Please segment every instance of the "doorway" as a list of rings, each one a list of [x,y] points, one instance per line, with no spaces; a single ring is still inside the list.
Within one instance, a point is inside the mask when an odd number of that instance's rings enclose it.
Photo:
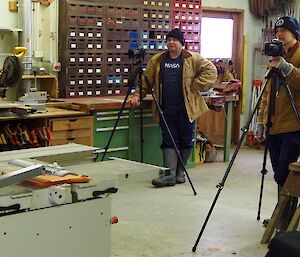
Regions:
[[[219,24],[219,26],[215,26],[214,33],[212,33],[212,28],[208,28],[202,27],[203,33],[201,36],[201,54],[208,59],[231,59],[232,61],[236,76],[242,83],[243,79],[242,77],[243,65],[243,46],[244,10],[234,9],[203,7],[202,16],[203,22],[210,26],[214,26],[213,24]],[[210,110],[210,111],[199,119],[198,124],[199,124],[198,129],[206,135],[213,143],[223,145],[224,141],[224,135],[225,117],[224,112],[218,112]],[[234,103],[232,121],[232,135],[231,133],[232,143],[237,144],[240,137],[240,120],[242,96],[240,92],[238,103]],[[219,52],[211,50],[211,46],[216,49],[225,49],[226,44],[226,51],[218,54],[225,56],[220,56],[214,55]],[[224,24],[226,23],[227,34],[224,34]],[[205,30],[209,29],[210,32],[206,37]],[[223,36],[227,38],[225,43]],[[211,51],[215,52],[212,55]],[[230,31],[230,25],[231,27],[232,31]],[[220,25],[222,21],[222,26]]]

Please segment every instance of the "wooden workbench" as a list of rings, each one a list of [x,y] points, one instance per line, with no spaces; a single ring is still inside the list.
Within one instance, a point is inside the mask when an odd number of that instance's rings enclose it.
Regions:
[[[53,103],[58,102],[62,102],[72,104],[74,104],[80,107],[80,110],[88,112],[90,111],[99,110],[118,109],[122,107],[123,102],[125,98],[125,96],[101,96],[103,97],[99,97],[77,98],[71,98],[57,99],[53,99]],[[143,100],[146,107],[149,107],[152,101],[152,97],[149,95]],[[130,104],[128,102],[125,104],[125,108],[131,108]]]
[[[84,111],[71,110],[57,107],[53,107],[49,106],[51,107],[47,107],[47,112],[39,113],[32,113],[25,115],[18,115],[14,113],[7,113],[8,115],[0,113],[0,121],[5,121],[23,119],[29,119],[44,118],[57,117],[72,116],[76,116],[87,115],[88,113]]]
[[[202,116],[198,120],[198,126],[199,130],[205,134],[213,143],[217,144],[222,141],[221,145],[223,145],[224,152],[223,153],[223,161],[228,162],[230,158],[230,148],[232,141],[233,116],[234,106],[237,106],[239,101],[239,95],[235,93],[221,96],[218,97],[223,98],[222,111],[217,112],[213,110],[211,110]],[[207,98],[205,101],[209,103],[214,102],[213,98]],[[239,128],[235,130],[239,133]]]
[[[217,99],[222,99],[224,103],[223,105],[225,114],[223,138],[224,153],[223,158],[224,161],[229,161],[229,156],[230,152],[232,128],[233,108],[234,104],[239,101],[239,94],[229,94],[222,96],[222,95],[210,97],[204,97],[208,104],[212,104]],[[63,101],[67,103],[74,104],[80,106],[80,109],[87,111],[105,110],[112,109],[120,109],[124,100],[125,96],[106,96],[104,97],[77,98],[62,99],[58,99],[58,101]],[[145,108],[150,107],[153,100],[151,95],[148,95],[144,100],[144,104]],[[131,108],[130,104],[126,103],[125,108]],[[210,124],[209,126],[214,126],[214,124]]]
[[[0,108],[0,134],[1,138],[0,143],[0,151],[23,149],[30,147],[38,147],[52,145],[57,145],[71,143],[75,143],[89,145],[93,145],[93,117],[89,111],[79,109],[81,107],[68,103],[52,103],[46,104],[47,112],[37,113],[26,113],[27,108],[17,104],[11,104],[2,102]],[[22,115],[16,114],[21,112]]]
[[[126,96],[108,96],[104,97],[77,98],[57,99],[53,99],[51,103],[47,103],[47,113],[35,113],[24,116],[12,115],[4,116],[0,116],[0,125],[10,122],[18,123],[21,119],[26,125],[35,123],[39,126],[46,126],[50,127],[55,139],[50,142],[50,145],[65,143],[77,143],[93,145],[102,148],[104,147],[103,142],[106,142],[109,135],[104,132],[108,128],[102,129],[102,123],[103,115],[109,115],[103,119],[106,120],[111,117],[110,126],[113,126],[120,109]],[[230,95],[224,98],[225,119],[224,130],[224,161],[228,161],[231,142],[232,115],[233,103],[238,102],[238,95],[234,96]],[[136,141],[138,131],[132,128],[137,125],[130,125],[127,132],[124,131],[122,125],[121,127],[124,132],[123,139],[129,135],[128,142]],[[153,125],[148,124],[147,137],[151,134],[159,144],[159,138],[158,136],[159,130]],[[152,101],[152,96],[147,96],[144,102],[145,109],[149,111]],[[131,124],[135,124],[134,120],[136,119],[134,113],[130,111],[129,122]],[[209,131],[214,124],[204,124],[208,121],[205,118],[205,123],[200,122],[201,126],[205,125]],[[125,156],[136,155],[138,153],[129,153],[117,157],[128,158]],[[125,107],[127,111],[131,109],[130,104],[126,102]],[[105,114],[98,111],[108,111],[114,110],[113,114],[110,112]],[[212,98],[207,97],[206,100],[210,105]],[[153,139],[147,139],[153,144]],[[123,144],[119,149],[124,149]],[[149,129],[152,125],[153,130]],[[124,148],[128,149],[128,145]]]

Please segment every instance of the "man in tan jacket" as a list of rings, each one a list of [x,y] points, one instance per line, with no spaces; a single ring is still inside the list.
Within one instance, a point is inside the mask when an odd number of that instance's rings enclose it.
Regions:
[[[203,98],[200,94],[200,91],[208,90],[215,81],[217,77],[217,73],[216,68],[212,62],[202,57],[200,54],[184,50],[183,47],[185,42],[183,34],[179,29],[174,29],[167,34],[166,38],[168,50],[154,55],[148,63],[142,83],[142,95],[144,98],[149,91],[145,78],[147,76],[150,86],[158,100],[161,108],[177,147],[180,151],[180,155],[185,165],[190,155],[193,145],[193,139],[194,121],[209,110]],[[177,154],[171,139],[168,133],[166,126],[160,116],[154,102],[152,108],[155,117],[159,122],[162,133],[162,142],[161,147],[163,151],[164,166],[170,169],[169,173],[151,181],[153,185],[158,187],[169,186],[173,186],[177,183],[185,183],[184,169],[178,161]],[[139,94],[139,89],[131,97],[129,101],[133,107],[138,106],[140,101]]]
[[[274,27],[276,38],[282,42],[285,54],[285,56],[274,56],[270,58],[269,68],[276,68],[282,73],[284,80],[279,80],[280,86],[276,90],[276,95],[274,95],[275,103],[274,112],[271,117],[271,122],[269,130],[268,145],[272,166],[274,173],[274,178],[278,186],[279,192],[282,187],[288,175],[288,169],[289,163],[297,161],[300,151],[300,126],[294,113],[286,91],[283,84],[287,83],[295,100],[296,107],[300,108],[300,65],[299,28],[299,23],[295,18],[288,16],[283,16],[277,20]],[[271,79],[267,86],[261,101],[258,117],[258,126],[257,130],[258,138],[262,134],[263,126],[267,124],[269,110],[269,106],[271,87]],[[285,230],[287,226],[291,215],[297,203],[295,199],[290,199],[290,205],[285,213],[284,218],[280,223],[279,230]]]

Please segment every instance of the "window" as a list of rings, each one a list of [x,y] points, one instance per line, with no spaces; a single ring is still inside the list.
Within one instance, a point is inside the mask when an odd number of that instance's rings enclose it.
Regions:
[[[233,19],[219,18],[214,18],[202,17],[201,34],[201,55],[206,58],[232,58],[232,53],[233,31]]]

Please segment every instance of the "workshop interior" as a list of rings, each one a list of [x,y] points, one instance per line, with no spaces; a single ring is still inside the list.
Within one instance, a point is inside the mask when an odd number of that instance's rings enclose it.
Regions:
[[[298,207],[288,228],[292,234],[280,240],[276,235],[275,227],[289,196],[284,195],[277,205],[277,189],[269,157],[264,161],[265,137],[256,137],[257,106],[266,84],[266,74],[271,53],[266,52],[266,42],[276,49],[274,27],[278,17],[290,16],[300,20],[300,0],[294,0],[104,0],[0,0],[0,10],[0,237],[1,255],[11,257],[129,257],[205,256],[222,257],[234,256],[247,257],[263,256],[274,257],[289,257],[300,256],[298,227],[300,211]],[[144,98],[142,108],[132,108],[126,99],[141,86],[142,74],[153,55],[167,50],[166,35],[176,27],[184,33],[184,49],[201,54],[215,65],[218,79],[210,89],[200,93],[210,110],[195,121],[192,152],[186,163],[191,181],[174,187],[154,188],[150,182],[167,171],[163,161],[161,130],[152,113],[153,98],[150,93]],[[286,189],[287,195],[300,196],[299,164],[290,165],[290,191]],[[225,194],[220,200],[220,205],[215,203],[224,187]],[[231,169],[234,175],[228,177],[228,191],[225,183]],[[261,223],[270,217],[268,225]],[[217,196],[212,195],[217,189]]]

